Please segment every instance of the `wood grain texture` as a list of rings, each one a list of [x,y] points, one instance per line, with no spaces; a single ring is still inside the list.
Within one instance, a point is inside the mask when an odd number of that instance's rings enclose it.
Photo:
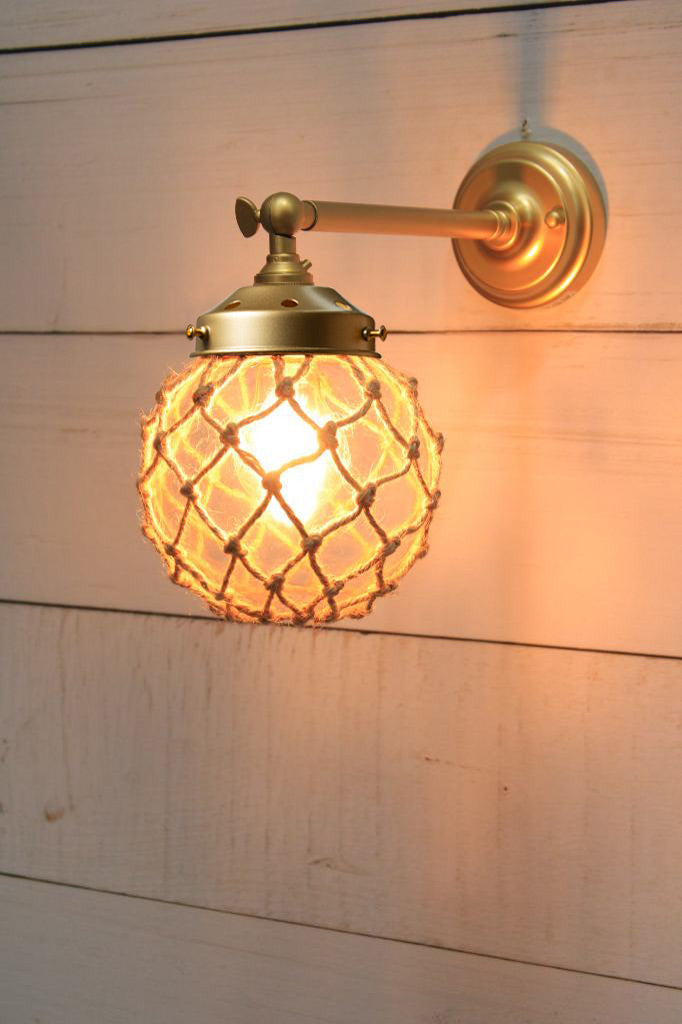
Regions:
[[[67,45],[86,42],[225,31],[244,31],[276,26],[424,14],[445,11],[485,11],[492,7],[514,7],[519,0],[414,0],[410,3],[398,3],[387,0],[364,2],[360,0],[289,0],[285,3],[274,0],[260,0],[248,3],[244,0],[231,0],[229,7],[217,0],[147,0],[142,4],[127,0],[114,6],[101,0],[72,0],[55,8],[54,0],[6,0],[0,11],[0,48],[10,48]]]
[[[679,385],[682,356],[677,335],[532,334],[395,337],[383,349],[394,366],[419,375],[421,398],[433,424],[446,435],[441,504],[434,523],[429,558],[415,566],[395,593],[382,600],[360,626],[376,630],[682,655],[682,489]],[[0,380],[0,403],[5,411],[0,434],[0,474],[8,483],[3,500],[4,542],[0,548],[0,596],[11,599],[204,615],[205,605],[168,581],[157,553],[140,535],[135,480],[138,456],[138,415],[150,406],[169,365],[181,366],[188,355],[185,338],[125,337],[22,337],[2,339],[6,369]]]
[[[0,691],[2,731],[0,870],[85,886],[679,986],[682,982],[682,912],[680,782],[682,775],[682,664],[669,660],[267,627],[242,627],[179,619],[4,605],[0,607],[2,678],[18,682]]]
[[[396,329],[681,327],[682,311],[679,271],[682,258],[682,123],[676,115],[682,100],[679,57],[682,46],[682,11],[676,0],[634,2],[507,12],[478,16],[354,26],[284,35],[266,34],[133,47],[5,56],[0,67],[0,122],[5,156],[0,192],[5,247],[0,285],[0,328],[27,330],[176,330],[250,278],[263,261],[264,242],[239,238],[231,211],[235,195],[246,192],[259,200],[281,187],[312,198],[449,206],[465,172],[483,148],[516,132],[525,117],[538,137],[574,136],[596,161],[607,184],[610,210],[609,236],[601,264],[585,292],[557,308],[523,312],[498,308],[479,297],[463,280],[447,240],[305,236],[303,252],[314,261],[318,284],[330,284]],[[293,97],[285,117],[272,95]],[[310,68],[324,68],[311,85]]]
[[[678,1024],[682,1010],[682,992],[406,944],[97,893],[3,877],[0,882],[3,928],[0,932],[0,1015],[6,1024],[43,1020],[56,1024],[119,1024],[136,1020],[151,1024],[213,1024],[220,1019],[247,1024],[429,1024],[545,1024],[552,1019],[567,1024],[643,1024]]]

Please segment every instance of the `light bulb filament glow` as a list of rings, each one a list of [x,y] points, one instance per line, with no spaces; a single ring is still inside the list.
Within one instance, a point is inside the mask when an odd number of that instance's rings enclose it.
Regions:
[[[306,523],[317,507],[324,485],[327,468],[316,434],[312,427],[299,417],[285,402],[276,413],[269,417],[255,421],[241,430],[241,442],[243,447],[253,454],[267,473],[276,472],[296,458],[312,458],[313,460],[285,470],[281,476],[281,494],[286,503],[297,510],[299,517]],[[270,501],[266,514],[279,522],[289,521],[287,514],[278,501]]]

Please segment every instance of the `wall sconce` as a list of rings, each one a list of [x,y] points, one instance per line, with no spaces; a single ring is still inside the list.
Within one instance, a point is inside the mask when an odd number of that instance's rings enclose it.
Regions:
[[[318,623],[368,614],[376,598],[395,589],[402,576],[426,552],[430,524],[439,499],[438,483],[443,439],[425,419],[415,382],[380,361],[374,345],[387,331],[332,289],[314,285],[309,263],[297,256],[295,235],[301,230],[451,237],[455,255],[466,278],[486,299],[513,308],[541,306],[567,299],[585,283],[599,259],[605,236],[605,209],[599,187],[587,167],[565,148],[526,140],[497,147],[478,160],[463,180],[451,211],[300,200],[287,192],[270,196],[259,209],[249,199],[237,199],[235,217],[244,236],[254,235],[261,226],[269,233],[270,251],[252,286],[240,288],[186,330],[196,343],[193,361],[163,382],[152,414],[142,424],[142,467],[138,485],[143,507],[143,530],[161,554],[172,580],[198,594],[221,618],[253,622]]]

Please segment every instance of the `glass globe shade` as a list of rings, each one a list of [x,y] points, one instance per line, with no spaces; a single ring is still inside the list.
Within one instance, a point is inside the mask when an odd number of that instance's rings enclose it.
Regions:
[[[178,372],[172,372],[159,390],[154,411],[142,421],[141,474],[137,483],[143,510],[142,529],[162,556],[172,580],[199,595],[216,614],[227,619],[250,622],[317,623],[367,614],[377,598],[393,590],[414,562],[426,553],[429,527],[440,495],[437,489],[443,440],[427,423],[419,403],[416,384],[377,359],[358,356],[223,356],[196,358]]]

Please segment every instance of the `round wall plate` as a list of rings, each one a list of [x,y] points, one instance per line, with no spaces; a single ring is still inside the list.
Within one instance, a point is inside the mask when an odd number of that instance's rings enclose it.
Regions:
[[[595,178],[582,161],[563,147],[532,141],[519,141],[500,146],[487,153],[473,165],[461,185],[453,205],[456,210],[473,211],[489,207],[517,215],[519,227],[514,237],[502,243],[453,239],[454,252],[464,275],[483,296],[501,305],[517,308],[525,308],[561,302],[570,297],[583,286],[596,266],[603,247],[606,231],[606,211],[600,188]]]

